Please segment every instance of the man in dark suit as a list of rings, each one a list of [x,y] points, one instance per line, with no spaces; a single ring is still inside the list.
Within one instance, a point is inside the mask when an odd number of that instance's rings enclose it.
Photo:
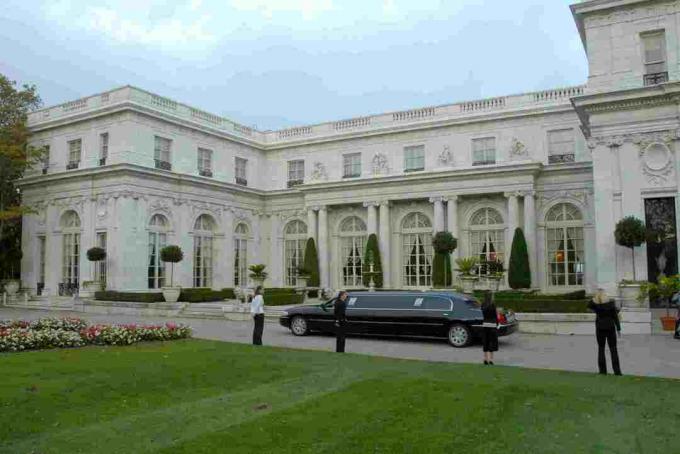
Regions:
[[[336,352],[345,352],[345,338],[346,316],[346,302],[348,295],[346,291],[340,291],[340,292],[334,303],[335,331],[336,329]]]

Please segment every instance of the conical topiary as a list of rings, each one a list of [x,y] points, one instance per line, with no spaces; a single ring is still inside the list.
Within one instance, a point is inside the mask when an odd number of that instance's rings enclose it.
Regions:
[[[377,236],[375,234],[371,234],[368,238],[362,264],[362,279],[364,286],[369,287],[371,275],[369,275],[370,269],[369,265],[372,260],[373,263],[373,269],[374,273],[373,278],[376,288],[383,288],[383,278],[380,253],[379,249]]]
[[[523,232],[521,228],[517,228],[514,234],[511,251],[508,273],[508,282],[511,288],[516,289],[531,288],[531,276],[527,245]]]
[[[457,239],[449,232],[437,232],[433,238],[433,248],[435,253],[433,262],[432,277],[432,283],[435,288],[445,288],[452,284],[452,276],[450,255],[457,247]]]
[[[320,282],[319,275],[319,266],[317,250],[315,244],[314,238],[309,238],[306,244],[304,256],[303,267],[310,275],[309,277],[308,284],[311,287],[318,287]]]

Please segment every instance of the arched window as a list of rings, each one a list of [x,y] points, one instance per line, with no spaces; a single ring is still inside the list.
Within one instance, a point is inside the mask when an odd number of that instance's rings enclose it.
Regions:
[[[581,211],[574,205],[567,203],[560,203],[551,208],[546,215],[546,239],[547,243],[549,286],[583,286],[585,266],[583,218]]]
[[[60,286],[60,294],[71,294],[78,289],[79,283],[80,238],[81,224],[78,214],[71,210],[64,213],[60,220],[60,226],[62,230],[62,283]]]
[[[367,238],[367,234],[366,224],[359,218],[355,216],[351,216],[344,220],[340,226],[340,242],[342,265],[342,281],[344,287],[357,287],[362,285],[362,259]]]
[[[407,215],[402,224],[402,267],[403,271],[402,276],[403,285],[407,287],[426,287],[431,285],[433,248],[432,250],[432,225],[429,218],[421,213],[416,212]]]
[[[477,257],[482,264],[488,262],[503,261],[505,256],[505,228],[504,221],[500,213],[495,209],[486,207],[478,210],[471,216],[469,224],[470,236],[470,247],[471,255]],[[478,269],[480,274],[487,273],[487,267],[482,265]]]
[[[284,230],[284,253],[285,275],[285,286],[296,286],[297,282],[298,268],[303,265],[304,251],[307,238],[307,225],[303,222],[299,220],[293,220],[287,224]]]
[[[203,214],[197,218],[194,227],[194,281],[194,287],[212,287],[213,265],[213,239],[215,228],[215,221],[209,215]]]
[[[165,285],[165,263],[160,260],[160,250],[167,245],[167,234],[169,227],[168,219],[163,215],[159,214],[155,214],[151,219],[149,223],[148,246],[148,269],[147,273],[148,281],[148,288],[153,289],[160,288]]]
[[[248,237],[249,231],[248,226],[244,223],[239,223],[234,230],[234,286],[237,287],[247,286],[247,265],[248,243]]]

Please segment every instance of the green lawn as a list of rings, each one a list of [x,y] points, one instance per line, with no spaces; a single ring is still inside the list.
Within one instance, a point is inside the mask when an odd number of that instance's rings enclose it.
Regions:
[[[205,341],[190,340],[115,348],[90,347],[78,349],[0,355],[0,453],[133,453],[152,452],[175,453],[225,452],[232,453],[480,453],[678,453],[677,424],[680,419],[680,382],[674,381],[471,365],[443,364],[281,349]]]

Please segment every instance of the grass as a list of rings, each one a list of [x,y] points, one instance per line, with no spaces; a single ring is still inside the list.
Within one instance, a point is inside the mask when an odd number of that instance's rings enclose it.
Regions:
[[[680,420],[680,382],[650,378],[599,376],[590,374],[398,360],[357,355],[293,350],[194,340],[120,347],[99,347],[0,355],[0,453],[109,453],[132,452],[188,453],[217,452],[242,453],[437,453],[442,452],[665,453],[678,451],[673,422]]]

